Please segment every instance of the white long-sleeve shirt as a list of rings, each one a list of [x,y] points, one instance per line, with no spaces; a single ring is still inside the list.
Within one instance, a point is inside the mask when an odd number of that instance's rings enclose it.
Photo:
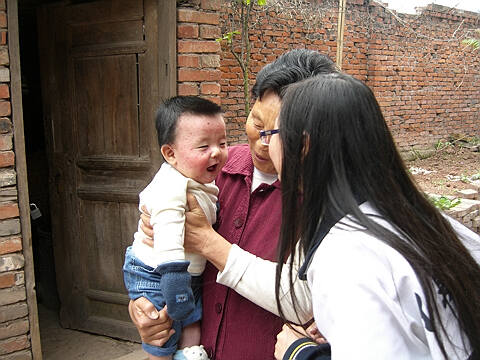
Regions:
[[[368,359],[444,359],[432,331],[428,329],[428,314],[425,297],[415,272],[403,256],[392,248],[344,218],[331,229],[318,248],[307,271],[307,278],[312,293],[314,317],[319,329],[331,344],[333,360]],[[453,342],[453,347],[448,340],[444,341],[450,359],[468,359],[468,352],[462,346],[462,336],[449,308],[443,306],[442,302],[445,298],[439,294],[438,302],[442,317],[445,321],[448,336]],[[476,261],[480,264],[480,236],[452,219],[448,218],[461,239]],[[366,203],[360,207],[364,213],[370,214],[375,213]],[[356,230],[343,224],[355,226]]]
[[[169,164],[165,162],[150,183],[140,194],[139,208],[141,212],[144,205],[151,216],[150,220],[154,233],[154,248],[149,247],[141,241],[147,237],[142,231],[139,223],[138,229],[134,236],[134,241],[132,246],[135,256],[147,265],[155,268],[160,264],[177,260],[190,260],[188,271],[193,275],[201,275],[205,267],[206,259],[198,255],[184,252],[184,233],[185,213],[187,209],[187,201],[186,197],[187,191],[194,195],[210,223],[216,223],[216,203],[219,189],[214,183],[202,184],[184,176]]]
[[[231,288],[244,297],[266,310],[279,316],[275,297],[275,285],[276,263],[262,259],[242,249],[236,245],[232,245],[224,270],[218,273],[217,278],[217,282]],[[293,267],[292,277],[296,299],[298,300],[296,307],[298,314],[298,318],[293,307],[289,282],[290,257],[287,261],[282,270],[280,296],[280,300],[285,317],[290,321],[297,323],[305,323],[313,318],[311,295],[307,281],[300,280],[297,275],[299,266],[303,261],[303,257],[299,256],[297,247],[297,253]]]

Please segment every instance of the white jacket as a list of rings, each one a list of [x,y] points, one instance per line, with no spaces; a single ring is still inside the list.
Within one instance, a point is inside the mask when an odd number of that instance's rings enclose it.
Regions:
[[[425,297],[417,277],[411,266],[400,253],[352,223],[348,218],[344,218],[331,229],[317,250],[307,271],[307,277],[312,293],[314,314],[318,328],[331,344],[333,360],[416,359],[444,359],[432,331],[428,330],[428,314]],[[442,305],[442,301],[447,299],[438,295],[439,309],[446,325],[448,336],[456,346],[451,346],[448,340],[444,341],[450,359],[468,359],[468,350],[463,349],[460,332],[449,308]],[[480,236],[452,219],[448,219],[476,261],[480,264]],[[363,204],[360,209],[367,214],[376,213],[368,204]]]

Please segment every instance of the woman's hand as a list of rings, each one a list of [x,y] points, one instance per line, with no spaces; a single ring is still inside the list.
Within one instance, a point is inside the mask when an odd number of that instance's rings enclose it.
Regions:
[[[140,223],[140,227],[143,232],[147,237],[142,239],[142,242],[147,245],[153,248],[154,244],[153,240],[154,234],[153,228],[150,222],[151,217],[145,205],[144,204],[141,209],[142,213],[140,215],[141,222]]]
[[[320,344],[328,342],[319,331],[314,321],[306,330],[302,326],[284,324],[281,332],[277,336],[277,341],[275,345],[275,351],[274,355],[277,360],[282,360],[285,353],[291,344],[297,340],[303,338],[307,337]]]
[[[300,326],[284,324],[281,332],[277,336],[277,341],[275,345],[275,350],[274,355],[276,360],[282,360],[285,353],[291,344],[297,340],[301,338],[308,337],[304,329]]]
[[[203,256],[213,264],[218,270],[223,271],[225,267],[231,246],[231,244],[215,231],[212,226],[208,221],[203,211],[199,205],[194,195],[187,193],[187,201],[189,209],[186,213],[184,244],[185,250],[188,252],[199,254]]]
[[[142,342],[157,346],[163,346],[175,331],[171,328],[172,324],[172,320],[168,317],[166,306],[161,311],[157,311],[153,305],[148,299],[142,297],[130,302],[128,308],[130,316],[140,335]]]
[[[313,322],[305,331],[307,336],[311,338],[314,341],[319,344],[327,343],[327,341],[320,332],[317,327],[315,322]]]
[[[204,255],[203,253],[207,246],[208,239],[215,232],[206,217],[203,211],[194,195],[187,193],[187,202],[189,210],[185,214],[186,219],[185,222],[185,226],[184,249],[188,252]]]

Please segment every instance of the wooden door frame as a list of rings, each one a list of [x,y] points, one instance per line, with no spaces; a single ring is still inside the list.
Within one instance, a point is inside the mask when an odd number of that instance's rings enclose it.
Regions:
[[[18,12],[18,0],[7,0],[8,36],[8,47],[10,59],[10,80],[12,115],[15,158],[17,177],[18,199],[20,214],[22,245],[25,262],[24,270],[25,274],[26,297],[29,314],[31,349],[34,360],[42,360],[42,356],[37,303],[36,298],[30,214],[26,160],[24,127],[22,103],[19,35]],[[159,97],[164,99],[176,94],[176,0],[157,0],[158,14],[158,25],[159,45],[157,54],[159,73],[158,83],[164,85],[159,87]],[[166,47],[167,51],[160,51]]]
[[[18,4],[17,0],[7,0],[8,38],[8,46],[10,61],[10,83],[13,129],[15,160],[15,165],[17,176],[18,200],[21,228],[22,245],[24,260],[24,265],[26,296],[29,316],[31,347],[34,360],[42,360],[37,302],[36,298],[31,226],[26,162],[24,128],[23,117],[21,83],[20,57],[19,38],[18,11]]]

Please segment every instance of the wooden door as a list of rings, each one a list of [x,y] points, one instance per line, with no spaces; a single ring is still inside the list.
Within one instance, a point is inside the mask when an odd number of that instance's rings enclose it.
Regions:
[[[127,309],[128,298],[124,289],[122,269],[125,248],[131,243],[138,220],[138,193],[151,179],[161,162],[154,124],[154,113],[161,99],[175,94],[175,0],[124,0],[59,2],[39,9],[38,18],[43,100],[48,146],[53,240],[58,287],[61,303],[60,318],[63,326],[126,339],[139,339],[129,319]]]

